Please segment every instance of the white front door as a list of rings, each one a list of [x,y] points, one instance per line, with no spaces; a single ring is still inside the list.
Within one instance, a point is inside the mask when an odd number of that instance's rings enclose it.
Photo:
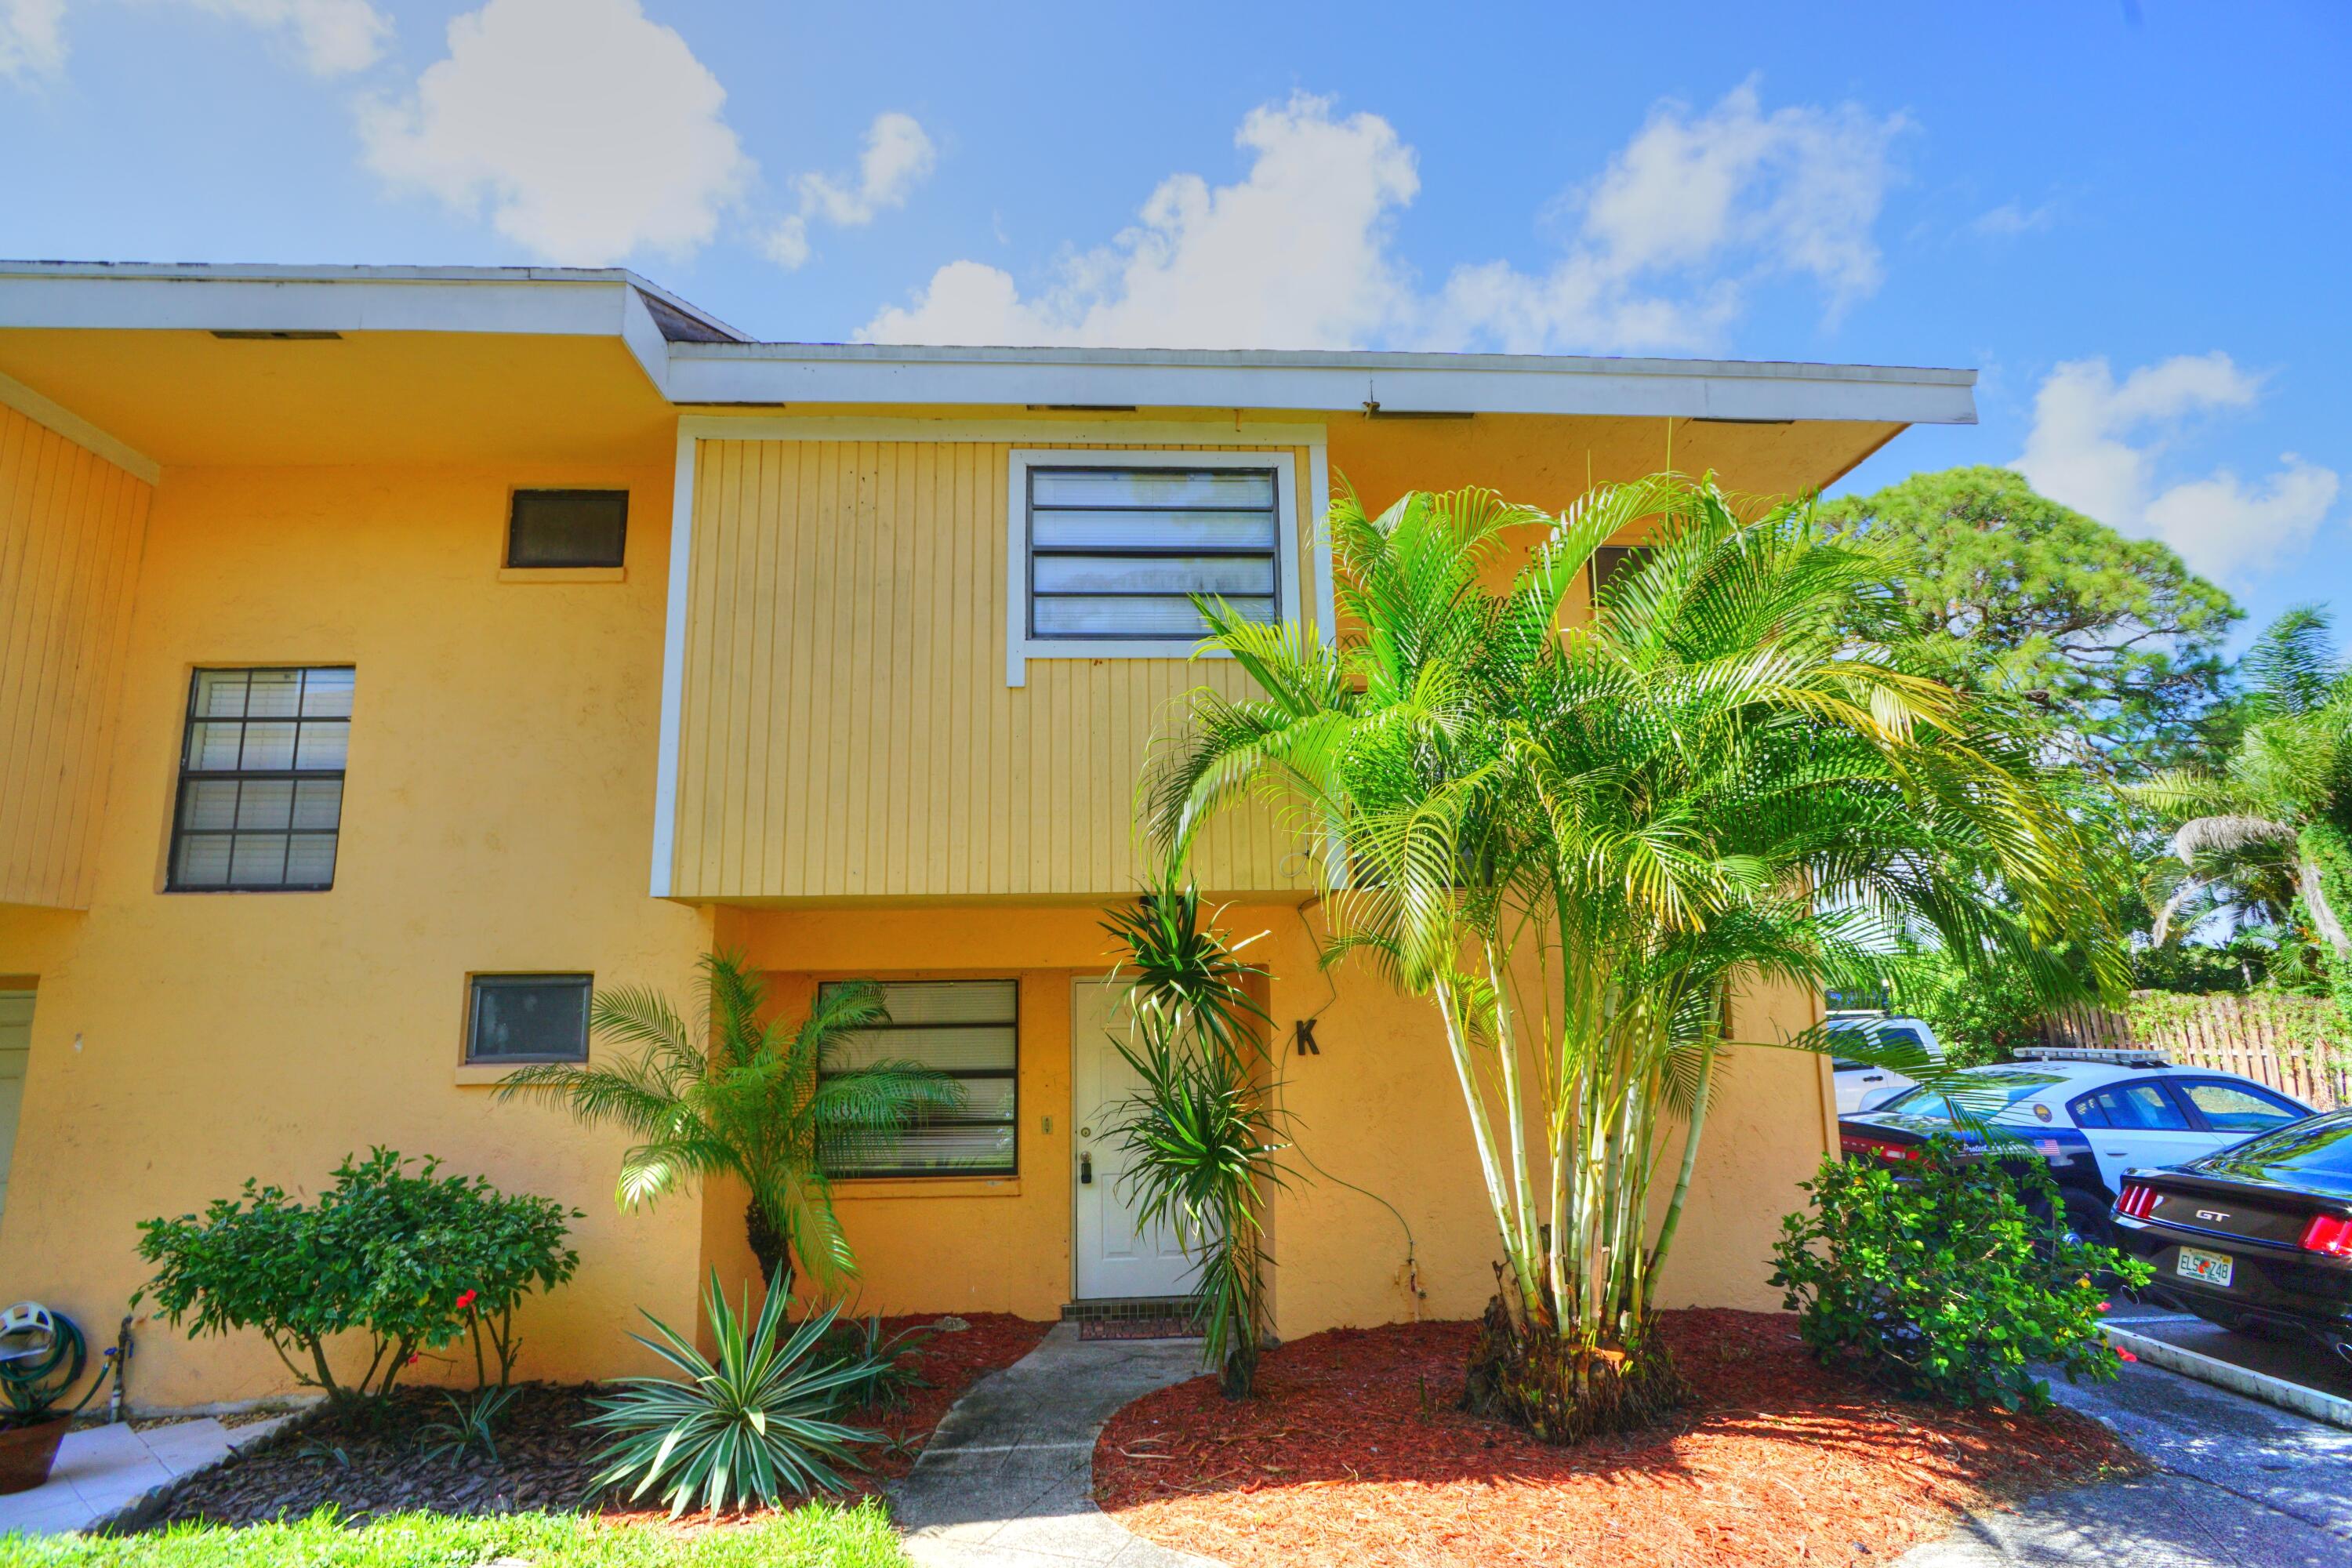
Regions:
[[[1110,1124],[1122,1118],[1121,1104],[1140,1087],[1133,1071],[1110,1041],[1114,1030],[1126,1038],[1125,983],[1082,978],[1075,982],[1072,1019],[1076,1298],[1079,1300],[1179,1296],[1187,1292],[1194,1265],[1169,1229],[1156,1226],[1148,1237],[1139,1228],[1130,1194],[1122,1191],[1123,1159]]]
[[[29,1055],[30,1028],[34,1002],[33,992],[0,992],[0,1212],[5,1212],[7,1175],[16,1135]]]

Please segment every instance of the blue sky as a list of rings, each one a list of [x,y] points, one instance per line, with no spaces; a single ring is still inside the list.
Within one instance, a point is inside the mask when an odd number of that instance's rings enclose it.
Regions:
[[[2042,487],[2131,532],[2168,539],[2263,618],[2299,601],[2352,608],[2352,313],[2343,297],[2352,193],[2352,13],[2336,5],[2235,6],[2095,0],[2065,6],[751,6],[664,0],[0,0],[0,255],[89,259],[625,263],[765,337],[1521,349],[1969,365],[1981,370],[1979,427],[1912,431],[1854,478],[1866,487],[1949,464],[2021,460]]]

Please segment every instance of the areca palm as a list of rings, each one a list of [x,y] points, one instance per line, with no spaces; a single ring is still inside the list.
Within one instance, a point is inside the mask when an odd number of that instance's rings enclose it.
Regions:
[[[1248,668],[1264,695],[1240,702],[1197,693],[1188,729],[1163,755],[1149,805],[1155,831],[1177,847],[1238,795],[1260,792],[1291,810],[1328,881],[1336,952],[1368,956],[1397,986],[1432,1000],[1467,1113],[1503,1255],[1471,1395],[1555,1440],[1644,1420],[1681,1397],[1681,1383],[1653,1328],[1654,1289],[1687,1196],[1737,991],[1764,981],[1839,986],[1874,979],[1897,935],[1932,931],[1963,958],[2016,964],[2057,995],[2080,983],[2047,954],[2061,932],[2081,939],[2107,985],[2120,973],[2079,872],[2092,859],[2040,774],[2031,734],[1991,708],[1900,667],[1895,626],[1876,641],[1890,563],[1871,545],[1824,539],[1801,504],[1744,515],[1710,483],[1664,476],[1601,489],[1554,519],[1478,491],[1408,495],[1376,518],[1345,497],[1331,512],[1345,640],[1327,647],[1304,628],[1258,626],[1210,605],[1211,639]],[[1587,626],[1566,627],[1569,595],[1601,543],[1640,523],[1653,540],[1640,564],[1614,577]],[[1545,540],[1499,594],[1484,586],[1506,537],[1541,524]],[[1672,1181],[1660,1222],[1650,1226],[1653,1191]]]
[[[2315,934],[2333,955],[2339,974],[2352,975],[2352,909],[2339,908],[2352,881],[2352,670],[2336,659],[2324,611],[2299,608],[2279,618],[2251,648],[2243,666],[2251,679],[2244,702],[2251,721],[2220,770],[2174,769],[2158,774],[2130,791],[2138,799],[2176,823],[2170,848],[2182,871],[2158,884],[2167,894],[2158,910],[2158,941],[2166,940],[2182,914],[2217,889],[2241,903],[2273,905],[2300,899]],[[2339,982],[2339,992],[2352,1000],[2352,980]]]
[[[699,962],[703,995],[700,1026],[692,1028],[663,994],[647,986],[596,992],[589,1018],[595,1035],[635,1051],[607,1064],[545,1063],[521,1068],[502,1081],[499,1097],[538,1093],[560,1100],[582,1121],[619,1125],[638,1141],[625,1153],[615,1199],[625,1210],[651,1203],[675,1190],[716,1177],[735,1177],[748,1191],[746,1234],[768,1285],[789,1287],[796,1265],[822,1283],[856,1272],[856,1260],[834,1211],[825,1158],[866,1141],[894,1137],[922,1115],[959,1108],[963,1093],[957,1082],[911,1062],[888,1059],[820,1074],[828,1050],[854,1033],[888,1021],[879,988],[866,983],[824,988],[798,1026],[767,1018],[764,984],[739,955],[710,952]]]

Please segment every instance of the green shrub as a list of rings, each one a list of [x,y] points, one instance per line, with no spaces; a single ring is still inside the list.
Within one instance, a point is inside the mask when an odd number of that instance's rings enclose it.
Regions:
[[[341,1404],[385,1394],[418,1356],[475,1333],[478,1376],[487,1381],[481,1338],[490,1336],[504,1385],[517,1346],[510,1325],[513,1308],[531,1289],[551,1289],[572,1278],[579,1255],[562,1246],[569,1222],[580,1214],[544,1197],[501,1194],[482,1177],[441,1176],[433,1159],[413,1173],[402,1154],[378,1147],[362,1162],[348,1158],[336,1169],[334,1184],[308,1205],[249,1178],[239,1198],[215,1200],[203,1215],[142,1221],[138,1253],[159,1270],[132,1300],[152,1296],[166,1319],[196,1337],[249,1328],[261,1333],[300,1384],[317,1387]],[[346,1333],[365,1335],[367,1360],[356,1376],[336,1370],[329,1345]]]
[[[616,1435],[597,1458],[608,1467],[595,1479],[598,1486],[633,1485],[632,1501],[659,1486],[673,1518],[697,1504],[710,1511],[777,1501],[787,1494],[841,1489],[836,1466],[856,1465],[849,1445],[879,1442],[881,1434],[847,1426],[831,1417],[874,1381],[875,1368],[862,1357],[829,1358],[823,1347],[838,1311],[831,1308],[784,1332],[789,1295],[772,1289],[755,1322],[730,1307],[714,1269],[705,1300],[717,1358],[706,1359],[691,1341],[646,1313],[658,1338],[631,1335],[685,1374],[683,1380],[656,1377],[623,1378],[585,1425]]]
[[[2032,1169],[2021,1176],[1939,1136],[1897,1172],[1879,1163],[1827,1160],[1810,1184],[1810,1210],[1786,1217],[1770,1282],[1784,1289],[1784,1306],[1801,1313],[1801,1337],[1825,1364],[1845,1364],[1905,1393],[1959,1406],[2044,1407],[2050,1396],[2035,1368],[2053,1365],[2070,1380],[2116,1376],[2116,1356],[2097,1331],[2107,1304],[2104,1279],[2136,1286],[2150,1278],[2147,1267],[2110,1248],[2071,1238],[2046,1174]],[[2020,1182],[2033,1185],[2040,1214],[2020,1197]]]

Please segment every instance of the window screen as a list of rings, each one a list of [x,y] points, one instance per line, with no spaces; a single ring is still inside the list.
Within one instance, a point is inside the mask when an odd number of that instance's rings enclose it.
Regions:
[[[512,497],[506,564],[515,568],[620,567],[624,563],[628,493],[625,490],[561,489],[518,489]]]
[[[200,669],[193,677],[167,879],[172,890],[321,890],[331,887],[335,871],[355,672],[346,668]]]
[[[828,1149],[825,1168],[837,1176],[1010,1174],[1015,1171],[1017,988],[1012,980],[890,983],[880,986],[889,1023],[845,1036],[827,1048],[820,1067],[823,1076],[890,1061],[911,1062],[947,1074],[964,1087],[964,1102],[959,1110],[929,1116],[897,1136],[872,1135]]]
[[[1029,636],[1036,639],[1195,639],[1207,630],[1189,595],[1223,599],[1248,619],[1270,622],[1279,617],[1279,526],[1277,478],[1272,468],[1186,468],[1034,466],[1028,469]]]
[[[593,976],[586,974],[484,974],[472,979],[466,1057],[468,1062],[584,1061],[588,1052],[588,1019]]]

